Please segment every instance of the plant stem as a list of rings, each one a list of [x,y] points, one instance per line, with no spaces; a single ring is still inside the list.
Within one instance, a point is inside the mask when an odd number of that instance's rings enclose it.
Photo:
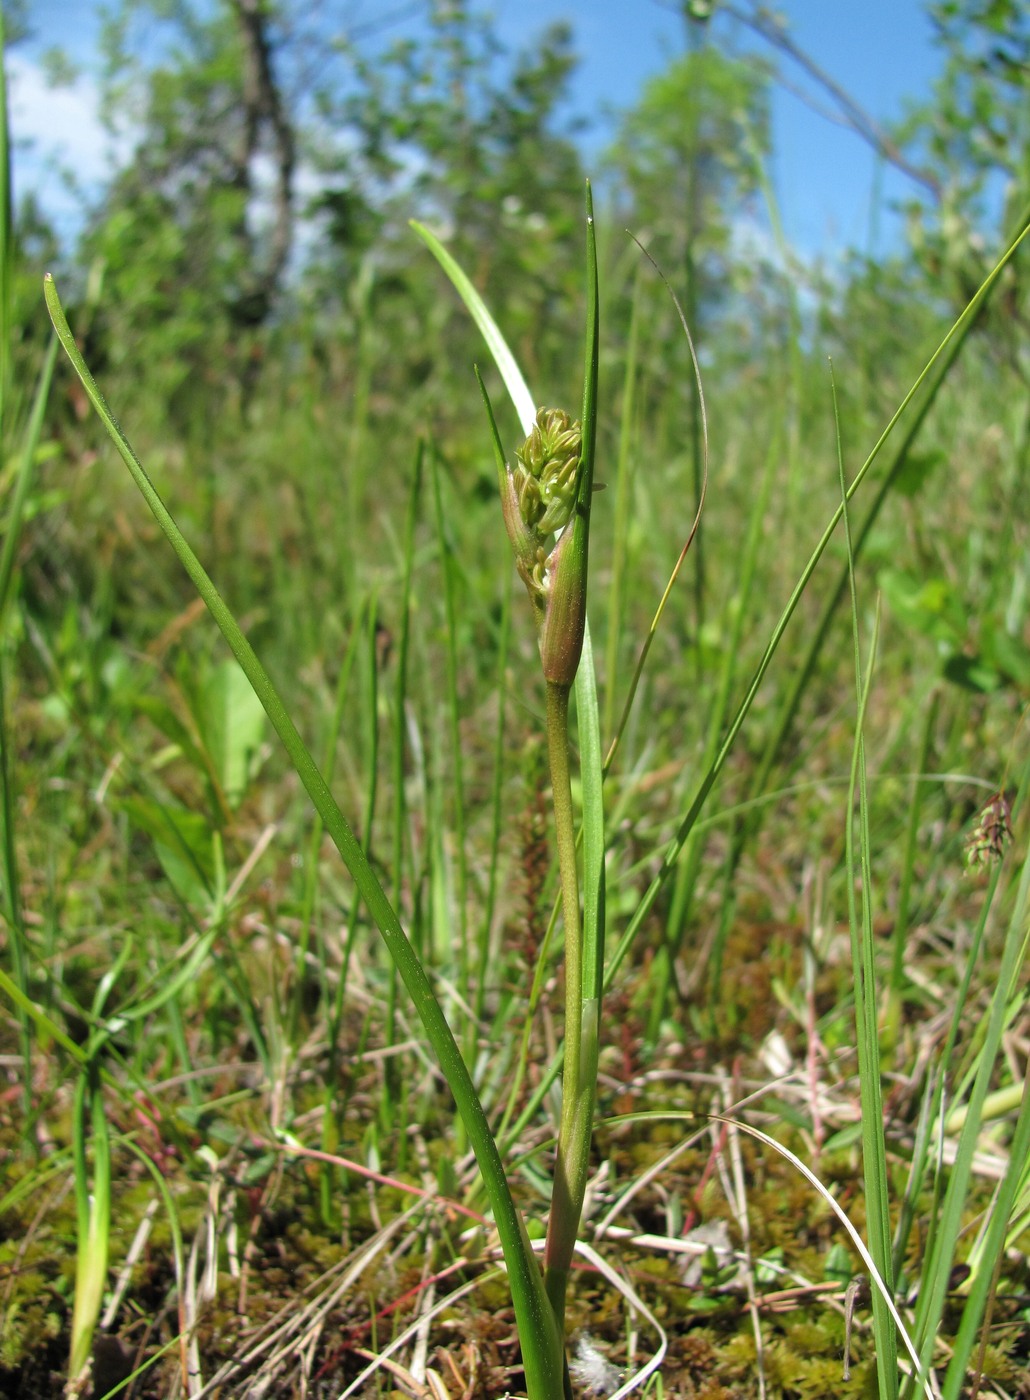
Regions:
[[[580,913],[576,842],[571,791],[568,746],[569,686],[547,683],[547,732],[565,928],[565,1004],[563,1092],[557,1156],[545,1252],[545,1286],[559,1329],[563,1334],[566,1290],[586,1186],[596,1076],[598,1003],[595,996],[584,997],[583,958],[583,932]]]

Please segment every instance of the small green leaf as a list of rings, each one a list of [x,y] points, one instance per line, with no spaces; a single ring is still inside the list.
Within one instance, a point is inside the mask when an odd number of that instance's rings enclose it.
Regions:
[[[264,710],[243,670],[234,660],[226,659],[211,672],[202,689],[197,720],[213,763],[218,782],[231,807],[238,805],[254,772],[256,759],[266,732]]]
[[[854,1272],[853,1261],[847,1249],[843,1244],[838,1242],[833,1245],[826,1257],[823,1273],[826,1279],[846,1286],[852,1279]]]

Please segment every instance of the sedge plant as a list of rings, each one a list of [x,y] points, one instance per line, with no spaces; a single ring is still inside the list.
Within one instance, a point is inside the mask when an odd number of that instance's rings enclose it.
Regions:
[[[587,190],[588,305],[582,426],[558,411],[542,411],[518,454],[516,471],[507,468],[493,427],[505,525],[536,616],[547,695],[547,726],[566,937],[566,992],[565,1089],[543,1273],[539,1266],[472,1077],[428,975],[392,904],[258,657],[176,523],[111,412],[75,342],[51,277],[45,280],[45,297],[58,337],[94,407],[170,544],[221,630],[283,744],[325,827],[353,876],[358,895],[378,927],[439,1060],[481,1170],[506,1263],[520,1337],[529,1400],[564,1400],[571,1392],[563,1339],[566,1289],[585,1192],[596,1081],[603,918],[603,828],[599,732],[593,674],[576,689],[585,803],[584,843],[585,901],[581,917],[568,742],[569,703],[586,637],[586,587],[595,430],[598,345],[597,265],[592,210]],[[77,1359],[86,1353],[98,1284],[93,1276],[76,1343]],[[94,1129],[102,1119],[98,1092],[92,1094]]]

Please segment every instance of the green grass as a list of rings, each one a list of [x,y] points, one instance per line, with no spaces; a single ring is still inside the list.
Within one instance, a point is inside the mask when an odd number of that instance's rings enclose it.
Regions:
[[[650,1394],[695,1397],[1016,1393],[1030,1334],[1019,1251],[1027,1242],[1024,954],[1027,872],[1025,423],[974,328],[987,284],[934,354],[863,381],[868,345],[835,350],[838,418],[820,351],[793,321],[789,351],[740,374],[711,347],[700,400],[679,323],[656,276],[622,256],[602,263],[600,352],[587,335],[586,422],[596,413],[598,493],[591,493],[590,633],[573,695],[549,694],[498,510],[490,431],[471,372],[480,357],[506,461],[537,407],[487,310],[464,288],[489,349],[426,330],[432,372],[407,398],[378,397],[391,365],[368,301],[347,364],[349,409],[327,417],[304,359],[269,368],[265,399],[181,439],[116,377],[118,427],[81,362],[76,366],[159,530],[123,486],[107,443],[68,411],[50,351],[5,347],[0,587],[4,852],[0,1258],[0,1390],[40,1397],[81,1376],[98,1325],[115,1339],[92,1352],[100,1394],[139,1371],[132,1393],[301,1393],[563,1394],[555,1312],[574,1345],[581,1332]],[[697,507],[691,405],[703,406],[711,437],[703,607],[677,570]],[[533,1252],[546,1233],[556,1145],[586,1205],[548,1244],[548,1297]],[[564,1025],[579,1006],[586,1029],[578,1121],[561,1118]],[[542,735],[563,753],[567,703],[573,739],[567,801],[557,794],[563,869],[556,860]],[[867,1244],[886,1291],[858,1301],[844,1381],[845,1314],[866,1266],[835,1209]],[[984,863],[970,868],[963,847],[995,792],[1007,793],[1012,834],[980,824]],[[557,933],[583,892],[582,980],[568,979]],[[427,254],[421,271],[441,301],[454,295]],[[602,979],[594,1091],[590,1019]],[[195,586],[236,658],[193,602]],[[924,1368],[914,1378],[899,1318]]]

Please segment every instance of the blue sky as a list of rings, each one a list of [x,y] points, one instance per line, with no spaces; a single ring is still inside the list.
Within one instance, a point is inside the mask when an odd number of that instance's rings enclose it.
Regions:
[[[74,226],[76,204],[57,167],[69,169],[89,192],[110,168],[111,150],[98,119],[95,42],[98,6],[91,0],[31,0],[32,42],[19,46],[10,59],[14,135],[31,139],[30,149],[16,151],[15,190],[33,187],[66,230]],[[773,89],[774,183],[788,239],[803,255],[833,257],[847,247],[882,253],[900,238],[900,225],[888,206],[916,192],[909,180],[889,168],[878,172],[874,153],[852,132],[818,115],[797,95],[778,84]],[[643,84],[683,48],[683,24],[673,0],[493,0],[483,6],[494,13],[502,39],[513,48],[524,47],[531,35],[558,18],[571,22],[581,63],[574,82],[575,112],[590,119],[587,146],[600,147],[611,130],[615,112],[634,104]],[[908,103],[927,98],[940,62],[921,0],[781,0],[778,6],[796,43],[881,124],[900,119]],[[37,65],[40,54],[53,45],[61,45],[83,71],[71,89],[48,92]],[[340,8],[355,21],[371,18],[395,5],[353,2]],[[784,58],[779,61],[785,77],[829,106],[803,73]],[[746,43],[763,52],[758,40]]]

